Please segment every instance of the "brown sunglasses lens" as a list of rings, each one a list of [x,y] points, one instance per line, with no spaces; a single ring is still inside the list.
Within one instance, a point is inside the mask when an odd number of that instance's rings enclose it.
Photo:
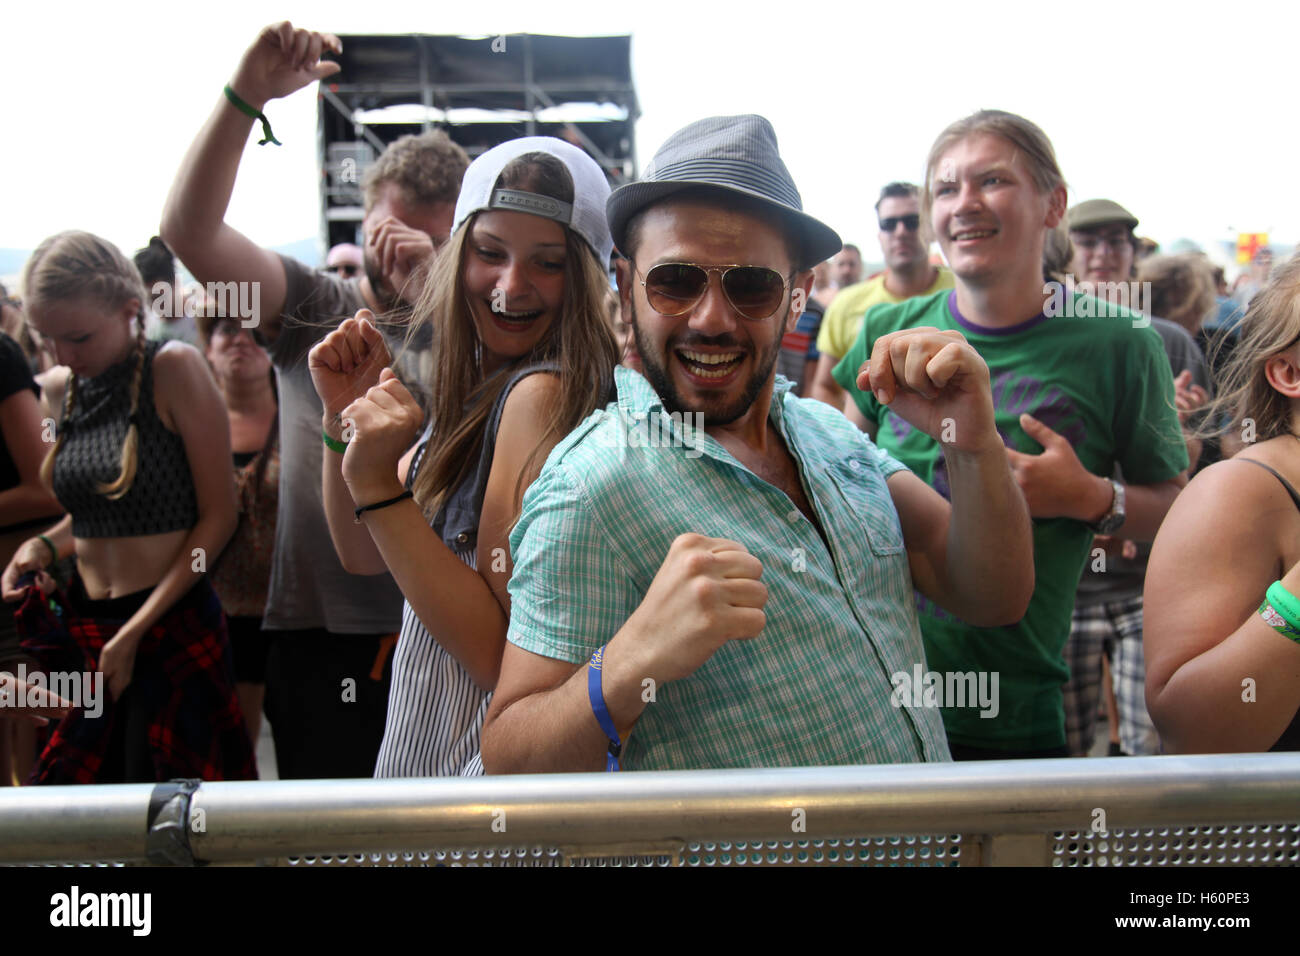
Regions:
[[[784,299],[785,283],[781,275],[773,270],[754,266],[738,266],[722,270],[722,286],[727,299],[743,317],[753,320],[766,319],[776,312]],[[710,275],[703,267],[689,264],[671,263],[656,266],[647,274],[645,286],[649,305],[664,316],[682,315],[704,296]]]

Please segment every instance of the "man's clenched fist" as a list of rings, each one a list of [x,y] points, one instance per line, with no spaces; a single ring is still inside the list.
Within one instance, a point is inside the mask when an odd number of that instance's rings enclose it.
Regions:
[[[858,371],[857,386],[874,394],[880,403],[948,448],[959,452],[978,452],[1003,445],[996,431],[987,363],[958,331],[925,327],[888,333],[875,341],[869,361]]]
[[[685,533],[674,540],[641,605],[629,619],[621,632],[631,637],[624,650],[642,659],[646,671],[666,680],[681,679],[693,673],[727,641],[757,637],[767,622],[763,608],[768,595],[766,586],[761,582],[762,564],[738,542]]]

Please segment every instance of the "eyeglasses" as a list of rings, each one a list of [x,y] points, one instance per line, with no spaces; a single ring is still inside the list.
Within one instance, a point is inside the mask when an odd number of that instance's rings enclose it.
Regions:
[[[664,263],[652,267],[641,280],[649,305],[658,313],[667,317],[681,316],[691,309],[705,296],[712,272],[720,273],[723,292],[730,305],[744,318],[755,321],[767,319],[777,312],[784,300],[789,280],[771,268],[743,265],[702,266],[689,263]]]
[[[1112,252],[1118,253],[1131,244],[1128,234],[1116,234],[1103,236],[1094,234],[1077,232],[1071,234],[1071,240],[1074,246],[1083,251],[1089,253],[1093,251],[1100,245],[1104,245]]]
[[[913,233],[919,229],[920,222],[920,218],[919,214],[909,214],[901,216],[883,218],[879,220],[880,230],[886,233],[893,233],[899,224],[903,224],[906,230]]]
[[[354,264],[344,264],[340,265],[328,266],[323,270],[328,273],[337,274],[346,279],[355,277],[360,274],[360,267]]]

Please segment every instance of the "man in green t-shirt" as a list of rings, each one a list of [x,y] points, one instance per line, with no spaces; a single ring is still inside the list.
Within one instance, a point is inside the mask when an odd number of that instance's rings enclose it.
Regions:
[[[924,201],[941,246],[958,280],[955,290],[872,309],[853,346],[833,371],[838,382],[850,392],[874,441],[947,497],[951,488],[941,442],[913,428],[863,388],[868,379],[859,372],[879,338],[900,329],[960,330],[989,366],[997,428],[1009,450],[1013,469],[1034,517],[1035,592],[1023,620],[1014,626],[976,629],[919,597],[918,602],[928,668],[938,673],[971,672],[999,674],[1001,699],[996,717],[959,709],[943,710],[954,759],[1067,756],[1061,687],[1069,676],[1061,655],[1070,628],[1075,590],[1095,532],[1150,541],[1183,482],[1187,459],[1175,409],[1172,375],[1159,338],[1142,316],[1044,283],[1041,269],[1043,236],[1066,212],[1065,188],[1049,140],[1028,120],[998,111],[983,111],[949,126],[931,150]],[[1107,479],[1118,462],[1128,485]]]
[[[929,263],[929,235],[921,221],[917,186],[909,183],[893,182],[884,187],[876,205],[880,228],[879,241],[886,264],[885,270],[863,282],[842,286],[826,312],[817,335],[816,346],[819,356],[811,387],[805,394],[843,410],[846,394],[832,376],[832,370],[853,343],[866,312],[877,304],[901,302],[913,296],[930,294],[954,286],[951,271]]]

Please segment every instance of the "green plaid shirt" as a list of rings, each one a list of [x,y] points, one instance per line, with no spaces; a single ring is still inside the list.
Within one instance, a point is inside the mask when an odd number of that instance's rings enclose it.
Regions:
[[[815,508],[831,548],[785,493],[757,477],[708,435],[664,414],[661,401],[643,376],[618,368],[618,401],[594,413],[559,444],[524,497],[522,515],[510,538],[514,563],[509,641],[538,655],[580,664],[613,637],[641,602],[676,536],[689,532],[740,542],[761,561],[768,593],[766,627],[758,639],[725,643],[693,676],[657,687],[622,752],[626,769],[677,769],[883,763],[950,759],[939,709],[892,705],[892,676],[925,661],[902,530],[884,479],[904,466],[877,448],[837,411],[822,403],[789,395],[790,383],[778,375],[769,417],[797,461],[806,495]]]

